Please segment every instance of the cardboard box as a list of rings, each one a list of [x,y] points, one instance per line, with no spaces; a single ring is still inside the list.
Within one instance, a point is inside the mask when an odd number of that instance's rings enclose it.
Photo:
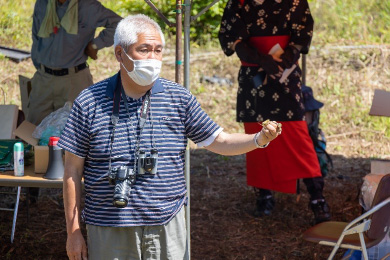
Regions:
[[[16,129],[18,117],[18,106],[14,105],[0,105],[0,122],[2,122],[0,125],[0,139],[13,139],[15,138],[14,134],[14,130]]]
[[[390,117],[390,92],[382,90],[376,89],[374,93],[374,97],[372,103],[371,109],[370,110],[369,115],[378,116],[383,116]]]
[[[383,160],[378,159],[374,160],[371,160],[371,173],[376,174],[385,174],[390,173],[390,160]]]
[[[23,121],[20,125],[14,132],[14,134],[26,142],[34,147],[34,172],[37,173],[46,173],[49,159],[49,151],[48,146],[39,146],[38,143],[39,140],[33,137],[32,134],[36,127],[35,125],[27,121]]]
[[[390,92],[388,91],[383,90],[375,89],[374,95],[371,108],[369,114],[369,115],[376,116],[381,116],[390,117]],[[371,160],[371,173],[376,174],[385,174],[390,173],[390,160],[376,159],[375,160]]]

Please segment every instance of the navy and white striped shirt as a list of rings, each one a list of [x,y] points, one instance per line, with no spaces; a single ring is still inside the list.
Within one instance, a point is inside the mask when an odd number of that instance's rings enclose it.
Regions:
[[[129,226],[162,225],[168,223],[176,214],[186,202],[186,185],[184,175],[185,150],[187,143],[187,137],[198,144],[210,139],[222,130],[201,108],[195,97],[188,90],[173,82],[160,78],[155,83],[151,92],[151,105],[140,141],[140,149],[150,152],[153,142],[158,150],[158,169],[156,174],[137,175],[135,184],[131,189],[128,206],[124,208],[117,208],[112,204],[114,189],[114,185],[109,184],[108,177],[110,142],[113,126],[110,119],[113,112],[113,98],[116,87],[121,87],[120,73],[98,83],[83,91],[74,102],[73,108],[59,142],[60,147],[80,157],[85,158],[84,173],[85,192],[86,192],[84,215],[86,224],[102,226]],[[120,103],[119,120],[115,130],[114,141],[112,145],[112,167],[125,165],[133,167],[135,157],[136,141],[140,134],[139,120],[143,97],[137,100],[127,97],[129,111],[128,115],[123,99]]]

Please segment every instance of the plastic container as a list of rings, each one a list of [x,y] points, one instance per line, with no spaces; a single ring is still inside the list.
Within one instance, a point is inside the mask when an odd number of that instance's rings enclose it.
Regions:
[[[22,142],[18,142],[14,144],[14,175],[19,177],[24,176],[24,146]]]

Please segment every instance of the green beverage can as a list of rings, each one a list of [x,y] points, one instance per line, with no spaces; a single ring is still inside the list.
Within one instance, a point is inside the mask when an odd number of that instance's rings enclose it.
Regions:
[[[24,176],[24,146],[22,142],[18,142],[14,144],[14,175],[17,176]]]

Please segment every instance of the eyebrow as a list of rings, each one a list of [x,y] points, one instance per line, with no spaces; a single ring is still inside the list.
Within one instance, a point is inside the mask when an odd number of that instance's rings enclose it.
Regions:
[[[146,44],[142,44],[138,46],[137,47],[137,48],[148,47],[154,47],[150,44],[144,43]],[[163,45],[162,44],[158,44],[157,46],[156,44],[156,48],[163,48]]]

